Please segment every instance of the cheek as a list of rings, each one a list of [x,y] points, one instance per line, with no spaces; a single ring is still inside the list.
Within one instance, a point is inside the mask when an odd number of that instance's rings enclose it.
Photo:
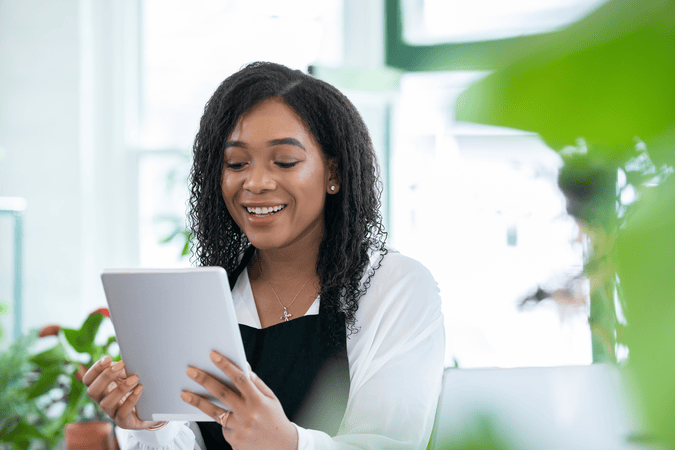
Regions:
[[[301,182],[303,194],[303,196],[308,205],[311,205],[311,209],[322,208],[324,199],[326,194],[324,186],[324,178],[313,175],[314,176],[309,176]]]
[[[224,176],[221,185],[221,193],[224,201],[229,210],[233,203],[235,192],[236,192],[234,188],[235,182],[231,176],[229,177]]]
[[[326,173],[322,161],[314,161],[314,164],[308,166],[298,174],[297,179],[299,184],[309,187],[309,190],[321,195],[325,194]]]

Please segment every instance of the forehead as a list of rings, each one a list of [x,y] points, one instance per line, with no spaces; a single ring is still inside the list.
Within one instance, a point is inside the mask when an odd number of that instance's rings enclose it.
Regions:
[[[235,140],[254,143],[292,137],[297,139],[304,143],[311,143],[318,147],[316,140],[304,122],[292,108],[280,98],[270,98],[260,102],[244,113],[239,119],[227,141]]]

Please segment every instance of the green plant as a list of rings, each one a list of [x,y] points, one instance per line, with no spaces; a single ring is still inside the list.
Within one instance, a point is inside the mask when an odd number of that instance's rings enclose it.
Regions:
[[[182,244],[181,257],[183,258],[191,255],[190,244],[192,237],[192,232],[186,228],[177,218],[161,216],[157,219],[160,220],[172,223],[173,229],[169,234],[161,239],[159,243],[166,244],[176,239]]]
[[[7,352],[2,355],[2,363],[11,365],[2,376],[10,382],[1,386],[0,398],[5,398],[9,412],[0,423],[0,445],[22,449],[44,448],[49,449],[56,448],[62,440],[65,424],[89,420],[107,420],[107,416],[101,411],[99,406],[88,397],[85,387],[81,380],[86,369],[103,356],[109,354],[116,337],[109,337],[104,344],[97,344],[96,339],[101,324],[109,315],[108,309],[99,309],[90,314],[79,329],[62,328],[57,325],[50,325],[35,333],[21,339]],[[28,349],[36,337],[56,339],[56,343],[51,347],[34,355]],[[112,359],[120,360],[117,353]]]
[[[0,316],[1,316],[5,315],[8,311],[8,305],[1,301],[0,302]],[[4,328],[2,327],[2,323],[0,323],[0,343],[3,341],[4,337]]]
[[[675,231],[675,177],[668,177],[675,162],[675,2],[665,0],[611,0],[580,22],[545,36],[525,57],[479,81],[460,96],[457,108],[457,119],[537,132],[550,147],[564,155],[566,149],[583,138],[585,158],[566,160],[566,167],[577,163],[577,175],[594,166],[615,177],[622,171],[637,191],[636,200],[628,207],[617,203],[613,195],[603,196],[601,192],[591,197],[586,219],[595,223],[594,228],[606,234],[602,251],[604,259],[590,259],[588,271],[600,275],[592,288],[604,293],[612,305],[617,294],[623,307],[624,320],[617,314],[611,319],[614,323],[625,321],[625,326],[610,328],[608,337],[624,343],[629,351],[628,366],[645,413],[652,439],[671,447],[675,445],[675,355],[672,350],[675,346]],[[581,177],[577,181],[582,188],[592,186],[592,177]],[[599,246],[603,236],[592,236],[594,247]],[[620,186],[613,182],[609,185],[612,191]]]
[[[30,348],[34,343],[37,337],[37,331],[20,337],[5,351],[0,354],[0,413],[0,448],[3,448],[4,433],[8,431],[17,417],[30,417],[38,414],[37,406],[33,403],[27,401],[27,391],[28,383],[26,374],[31,372],[34,366],[30,362]],[[28,446],[29,435],[38,435],[37,431],[28,427],[25,431],[26,439],[20,436],[15,437],[20,447]]]

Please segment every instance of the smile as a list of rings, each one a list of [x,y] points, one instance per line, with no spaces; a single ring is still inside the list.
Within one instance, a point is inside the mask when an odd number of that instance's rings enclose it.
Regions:
[[[284,209],[287,205],[277,205],[279,206],[263,207],[244,207],[250,215],[261,216],[269,216],[275,214],[280,211]]]

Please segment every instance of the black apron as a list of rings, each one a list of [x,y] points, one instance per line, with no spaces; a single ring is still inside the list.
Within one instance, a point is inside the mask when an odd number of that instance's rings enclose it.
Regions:
[[[349,368],[346,346],[346,330],[343,326],[338,346],[332,345],[324,337],[323,331],[327,326],[324,314],[305,316],[262,329],[239,325],[247,359],[252,369],[277,396],[288,418],[301,427],[323,431],[334,437],[344,415],[349,391]],[[224,439],[221,426],[214,422],[198,422],[207,450],[232,449]],[[247,252],[239,269],[233,277],[232,286],[252,255],[252,252]]]

